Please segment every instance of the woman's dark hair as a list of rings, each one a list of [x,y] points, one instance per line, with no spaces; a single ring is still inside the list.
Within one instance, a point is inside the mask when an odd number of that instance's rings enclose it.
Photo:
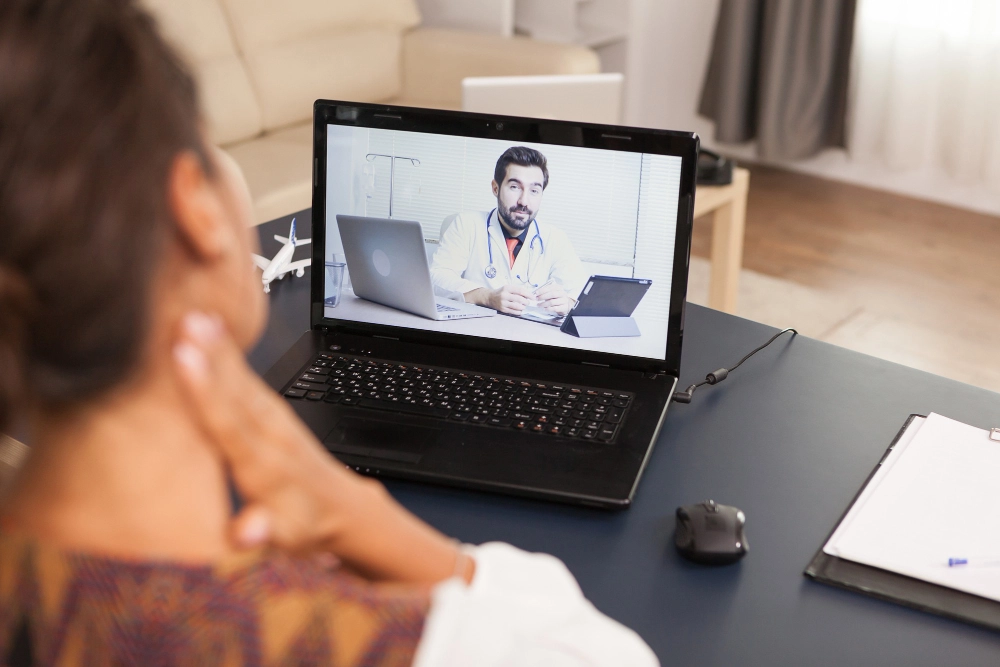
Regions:
[[[494,179],[498,186],[502,186],[507,172],[508,165],[513,163],[525,167],[536,166],[541,169],[543,176],[543,190],[547,187],[549,176],[547,165],[547,160],[543,154],[533,148],[522,146],[515,146],[507,149],[500,157],[495,165]]]
[[[148,329],[149,297],[153,273],[173,226],[167,196],[167,184],[173,159],[185,149],[196,152],[208,174],[213,170],[201,137],[196,87],[184,65],[158,34],[152,18],[129,0],[0,0],[0,429],[9,425],[16,410],[28,404],[56,410],[94,397],[126,379],[139,360]]]

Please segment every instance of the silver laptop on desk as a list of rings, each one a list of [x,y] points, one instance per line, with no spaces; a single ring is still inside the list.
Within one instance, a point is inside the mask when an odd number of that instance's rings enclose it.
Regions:
[[[462,107],[464,111],[608,124],[619,124],[621,120],[624,78],[621,73],[600,73],[602,74],[481,77],[469,77],[462,80]]]
[[[496,311],[476,305],[435,296],[428,266],[421,225],[414,221],[344,215],[335,215],[355,293],[358,297],[430,319],[440,321],[494,316]]]

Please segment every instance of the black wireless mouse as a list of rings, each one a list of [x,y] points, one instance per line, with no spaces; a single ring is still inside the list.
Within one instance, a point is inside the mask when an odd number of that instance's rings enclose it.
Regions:
[[[675,545],[680,554],[689,560],[703,564],[720,565],[734,563],[748,552],[747,540],[744,532],[745,516],[742,511],[732,506],[717,504],[713,499],[701,503],[679,507],[676,512]]]

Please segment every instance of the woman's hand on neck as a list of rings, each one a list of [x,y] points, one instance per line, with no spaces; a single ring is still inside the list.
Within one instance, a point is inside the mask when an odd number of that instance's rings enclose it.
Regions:
[[[65,548],[123,556],[173,559],[196,562],[212,560],[232,550],[226,534],[231,508],[225,466],[187,408],[173,369],[173,348],[182,317],[192,309],[219,314],[245,349],[257,338],[265,321],[266,305],[248,255],[257,249],[246,185],[232,160],[220,152],[215,152],[216,174],[208,177],[197,158],[183,153],[176,158],[167,192],[176,221],[175,234],[166,242],[149,298],[148,331],[141,360],[128,379],[106,393],[62,411],[38,410],[32,420],[31,451],[0,509],[5,523],[30,535]]]

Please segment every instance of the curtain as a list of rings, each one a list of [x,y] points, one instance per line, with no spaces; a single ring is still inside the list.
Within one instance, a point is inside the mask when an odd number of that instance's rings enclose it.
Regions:
[[[715,121],[715,137],[719,142],[740,143],[756,139],[758,155],[768,159],[796,159],[811,156],[827,146],[845,146],[845,123],[855,8],[855,0],[722,0],[715,31],[712,51],[699,106],[699,113]]]
[[[1000,192],[1000,3],[994,0],[860,0],[855,51],[855,88],[851,105],[849,146],[852,160],[880,163],[892,171],[933,170],[958,181],[986,187],[992,192]]]

